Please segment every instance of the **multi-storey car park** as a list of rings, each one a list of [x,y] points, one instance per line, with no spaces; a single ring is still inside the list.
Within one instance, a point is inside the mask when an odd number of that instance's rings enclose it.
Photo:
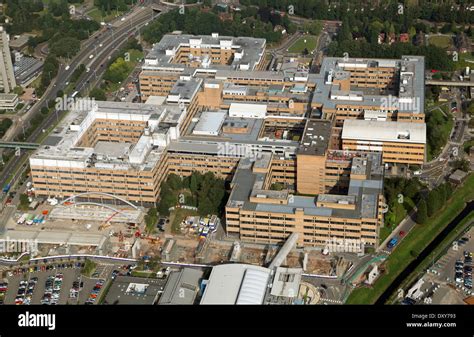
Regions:
[[[144,103],[95,102],[92,106],[74,109],[30,159],[33,182],[38,195],[66,197],[88,192],[87,197],[104,200],[114,196],[139,204],[147,205],[159,202],[160,183],[171,173],[186,177],[194,171],[211,172],[228,181],[231,192],[225,211],[227,233],[246,241],[261,243],[276,243],[284,241],[291,233],[298,233],[298,246],[320,246],[330,238],[355,239],[376,247],[385,208],[383,194],[384,169],[391,165],[423,164],[426,136],[423,111],[423,87],[424,61],[422,57],[404,56],[399,60],[350,59],[326,58],[319,74],[309,73],[307,66],[295,59],[288,62],[278,71],[262,71],[265,41],[261,39],[170,34],[157,44],[146,58],[140,78],[141,93]]]

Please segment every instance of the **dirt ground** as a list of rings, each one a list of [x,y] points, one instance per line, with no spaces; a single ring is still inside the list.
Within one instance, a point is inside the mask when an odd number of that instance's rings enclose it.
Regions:
[[[215,264],[229,262],[232,252],[232,243],[228,242],[224,242],[212,241],[207,243],[200,254],[196,257],[196,249],[199,241],[190,239],[181,239],[175,237],[176,242],[170,254],[170,260],[175,261],[192,263]],[[240,257],[237,262],[258,265],[267,265],[273,258],[278,250],[272,250],[268,255],[268,249],[264,248],[248,247],[244,242],[241,246],[241,252]],[[308,256],[307,267],[305,272],[313,274],[329,274],[331,270],[331,262],[330,258],[324,256],[318,251],[308,251]],[[292,251],[288,256],[284,265],[290,267],[303,267],[304,252]]]

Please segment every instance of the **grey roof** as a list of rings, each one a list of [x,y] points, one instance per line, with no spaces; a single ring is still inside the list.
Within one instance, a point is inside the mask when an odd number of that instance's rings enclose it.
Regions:
[[[237,207],[249,211],[266,212],[286,214],[295,214],[297,209],[302,209],[305,215],[318,216],[352,218],[373,218],[376,216],[378,207],[378,195],[383,194],[383,167],[381,164],[381,155],[378,153],[371,153],[357,152],[357,156],[345,160],[351,160],[365,166],[364,172],[367,178],[363,180],[354,179],[350,179],[349,187],[347,195],[333,195],[329,194],[319,195],[318,200],[322,202],[328,202],[340,200],[349,200],[351,204],[354,204],[355,209],[347,209],[317,206],[316,201],[316,197],[310,196],[290,195],[287,193],[280,193],[276,197],[285,199],[286,203],[282,204],[265,203],[265,198],[262,198],[262,202],[250,202],[249,198],[265,191],[261,192],[265,178],[265,174],[252,172],[252,168],[254,164],[247,158],[241,159],[232,181],[233,187],[227,205],[229,207]],[[356,159],[360,157],[364,159],[362,163]]]
[[[174,96],[179,96],[179,99],[191,101],[201,87],[202,79],[197,78],[193,78],[189,80],[180,80],[176,81],[171,90],[169,95]]]
[[[42,68],[44,63],[41,61],[32,57],[22,56],[14,65],[14,73],[15,77],[20,83],[24,83],[31,79],[34,76],[39,73]]]
[[[271,295],[276,296],[290,297],[292,298],[298,296],[301,279],[303,270],[300,268],[288,268],[278,267],[276,270],[272,285],[271,291]]]
[[[402,56],[402,58],[397,60],[381,59],[348,59],[346,62],[343,58],[331,57],[325,57],[322,62],[320,73],[315,75],[311,74],[309,79],[316,82],[316,89],[313,96],[313,103],[318,104],[322,104],[327,108],[334,109],[336,105],[355,104],[371,107],[387,107],[392,106],[400,111],[416,113],[423,113],[424,109],[424,83],[425,77],[424,72],[425,68],[424,57],[420,56]],[[342,76],[348,73],[342,70],[348,65],[357,65],[361,67],[367,66],[372,67],[387,67],[396,68],[396,71],[400,76],[399,90],[390,96],[387,95],[369,94],[374,91],[368,90],[364,88],[353,88],[348,92],[341,92],[338,85],[333,85],[330,76]],[[354,101],[343,97],[348,97],[349,94],[358,96],[358,100]],[[334,98],[334,95],[342,96],[337,99]],[[411,103],[406,103],[406,101],[411,99]]]
[[[179,271],[172,272],[169,276],[164,290],[159,300],[159,305],[166,304],[186,304],[190,305],[194,303],[199,290],[199,282],[203,275],[203,271],[201,270],[189,268],[184,268]]]
[[[150,305],[155,304],[159,293],[163,288],[164,283],[163,280],[150,278],[145,278],[125,276],[117,276],[113,281],[108,291],[105,299],[105,303],[110,305],[114,304],[127,305]],[[128,287],[132,283],[143,285],[147,285],[144,293],[140,293],[131,291],[127,292]]]
[[[325,154],[328,147],[330,137],[331,133],[331,122],[326,120],[320,120],[308,119],[305,128],[304,132],[298,152],[299,154],[316,155],[321,156]]]
[[[211,64],[212,69],[241,69],[239,65],[248,65],[248,70],[254,70],[256,66],[260,61],[263,56],[266,40],[261,38],[241,37],[235,37],[212,35],[201,35],[197,36],[185,34],[168,34],[163,36],[159,43],[154,45],[152,49],[146,57],[144,69],[186,68],[184,65],[172,63],[175,52],[178,46],[189,46],[192,41],[198,43],[205,48],[212,46],[220,48],[220,45],[230,43],[231,48],[237,52],[242,54],[241,58],[234,57],[230,65],[225,65]]]

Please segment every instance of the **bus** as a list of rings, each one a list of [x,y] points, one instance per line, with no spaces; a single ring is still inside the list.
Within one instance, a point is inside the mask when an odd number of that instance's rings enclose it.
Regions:
[[[77,91],[75,91],[71,96],[71,98],[75,98],[79,92]]]

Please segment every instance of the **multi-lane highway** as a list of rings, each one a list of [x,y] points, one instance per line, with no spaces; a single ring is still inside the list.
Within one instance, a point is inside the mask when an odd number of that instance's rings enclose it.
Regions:
[[[104,27],[84,42],[80,51],[69,64],[69,68],[67,65],[60,65],[57,75],[41,98],[30,110],[23,118],[24,127],[27,127],[30,119],[38,113],[42,107],[47,106],[48,102],[55,99],[57,91],[64,90],[74,70],[81,64],[85,64],[90,66],[90,70],[81,76],[76,85],[75,90],[82,90],[91,80],[100,76],[105,70],[108,58],[120,48],[127,41],[127,37],[136,35],[144,25],[158,17],[160,13],[157,12],[148,7],[142,6],[136,6],[133,12],[127,16],[125,20],[117,27],[113,25]],[[43,121],[28,138],[26,141],[31,142],[37,142],[42,134],[46,130],[58,120],[66,111],[56,110],[55,112],[47,116]],[[0,175],[0,186],[3,186],[11,175],[13,174],[19,163],[26,159],[27,153],[20,153],[20,156],[16,156],[10,160],[4,168]],[[16,135],[23,129],[17,126]],[[165,8],[161,13],[167,10]],[[92,59],[89,57],[93,55]]]

